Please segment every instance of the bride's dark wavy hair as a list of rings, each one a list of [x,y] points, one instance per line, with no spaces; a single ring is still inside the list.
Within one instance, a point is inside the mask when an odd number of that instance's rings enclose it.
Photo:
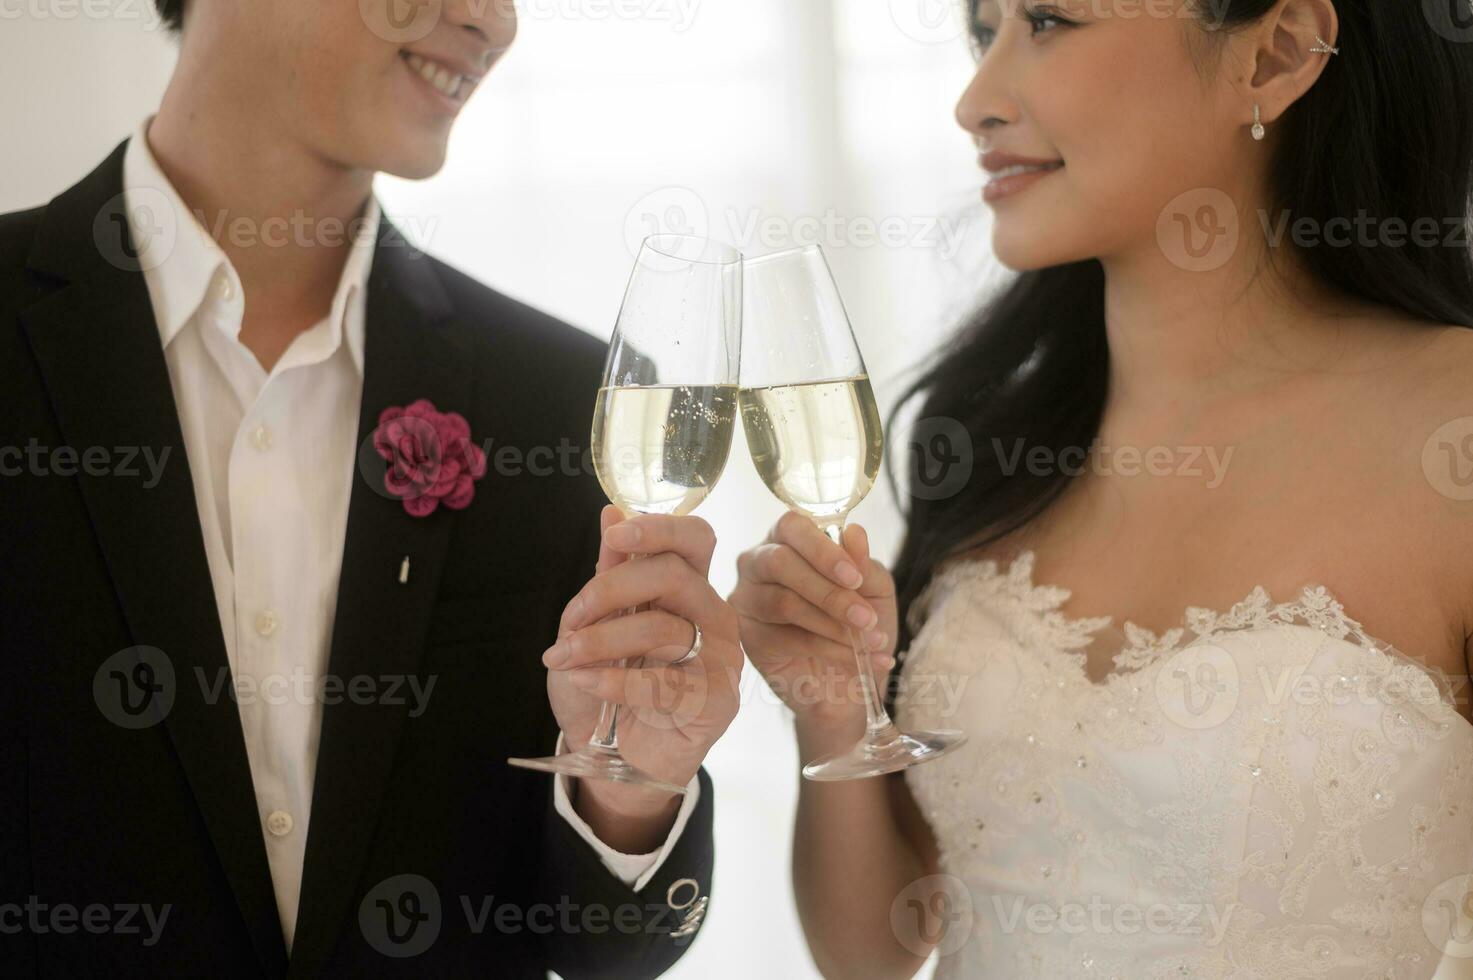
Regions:
[[[907,404],[919,397],[918,428],[906,445],[907,493],[899,491],[892,465],[886,474],[904,512],[906,530],[894,569],[901,616],[897,650],[906,651],[912,638],[910,608],[943,560],[996,541],[1039,516],[1056,501],[1072,477],[1057,466],[1037,473],[1022,465],[1005,468],[1015,446],[1045,447],[1052,455],[1092,445],[1103,418],[1109,366],[1102,265],[1092,260],[1021,273],[956,332],[923,367],[889,415],[890,431]],[[1473,179],[1473,24],[1463,25],[1452,7],[1467,0],[1338,0],[1340,56],[1331,57],[1318,81],[1276,123],[1280,138],[1269,171],[1273,208],[1325,225],[1330,219],[1366,213],[1382,220],[1435,218],[1444,237],[1444,216],[1466,228]],[[1436,323],[1473,326],[1473,259],[1463,232],[1461,247],[1374,248],[1363,244],[1299,249],[1298,256],[1307,271],[1329,287]],[[1264,17],[1276,0],[1212,0],[1211,13],[1223,18],[1219,37]],[[972,472],[954,493],[932,457],[934,439],[943,439],[937,457],[970,453]],[[1435,7],[1446,8],[1447,21],[1434,25]],[[967,0],[974,23],[977,0]],[[961,446],[944,444],[960,436]]]

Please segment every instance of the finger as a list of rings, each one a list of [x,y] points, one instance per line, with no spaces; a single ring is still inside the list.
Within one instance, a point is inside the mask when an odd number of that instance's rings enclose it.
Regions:
[[[599,621],[614,612],[647,603],[691,621],[701,623],[706,632],[721,631],[734,626],[734,612],[720,598],[703,575],[675,553],[665,552],[622,564],[590,580],[566,605],[559,624],[559,635]]]
[[[699,717],[716,698],[723,696],[724,686],[719,677],[672,667],[632,668],[589,666],[571,672],[566,675],[575,686],[597,699],[630,707],[649,710],[659,715],[687,719]]]
[[[856,591],[836,583],[816,570],[810,562],[794,548],[785,544],[770,543],[761,545],[742,554],[738,559],[738,574],[757,584],[773,584],[792,591],[804,601],[840,623],[846,623],[860,629],[871,629],[878,621],[878,614],[875,608]],[[779,619],[778,621],[798,622],[798,619]]]
[[[749,581],[741,582],[732,595],[731,604],[740,615],[771,625],[791,625],[816,634],[832,642],[844,644],[848,642],[844,624],[797,593],[785,586]]]
[[[672,662],[686,655],[694,643],[695,629],[690,621],[662,610],[650,611],[611,618],[565,635],[543,654],[543,665],[551,669],[567,670],[596,663],[610,663],[624,659],[639,657],[664,663]]]
[[[760,658],[766,664],[772,661],[784,665],[795,659],[809,657],[829,661],[852,669],[855,663],[853,647],[847,637],[837,640],[788,624],[767,623],[744,618],[739,626],[743,647],[748,651],[763,651],[762,657],[753,657],[754,662]],[[872,656],[888,657],[889,640],[885,632],[876,630],[861,634],[861,639]]]
[[[605,505],[600,514],[600,541],[599,552],[596,568],[596,574],[604,572],[628,560],[628,555],[614,550],[605,543],[603,538],[609,528],[623,520],[622,512],[616,507],[612,505]]]
[[[623,554],[653,555],[660,553],[675,553],[684,559],[703,576],[708,576],[717,538],[711,525],[701,518],[692,516],[648,515],[636,515],[605,530],[603,538],[604,546]]]
[[[796,512],[790,510],[778,520],[769,534],[768,542],[790,546],[822,575],[842,587],[856,589],[862,584],[862,575],[852,555],[829,539],[811,520]]]
[[[895,596],[895,586],[893,577],[881,562],[875,560],[871,554],[867,531],[860,524],[849,524],[844,530],[843,537],[846,549],[851,555],[863,578],[863,582],[858,589],[861,595],[871,598],[887,598]]]

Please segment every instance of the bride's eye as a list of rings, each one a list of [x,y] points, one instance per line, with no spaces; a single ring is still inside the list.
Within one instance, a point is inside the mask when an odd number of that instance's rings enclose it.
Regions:
[[[979,23],[973,25],[970,34],[971,47],[975,58],[979,61],[989,48],[996,37],[996,29]]]
[[[1072,26],[1073,22],[1061,16],[1057,8],[1045,4],[1024,9],[1024,17],[1028,20],[1034,36],[1059,27]]]

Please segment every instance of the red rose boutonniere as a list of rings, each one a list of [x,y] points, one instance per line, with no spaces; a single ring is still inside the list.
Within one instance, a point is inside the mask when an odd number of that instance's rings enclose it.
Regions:
[[[375,449],[388,463],[383,485],[389,494],[402,500],[406,511],[413,516],[422,517],[433,513],[441,503],[453,510],[465,509],[474,496],[473,482],[486,474],[486,459],[483,450],[471,441],[469,425],[463,416],[454,412],[442,413],[428,400],[420,399],[405,407],[391,406],[382,412],[373,439]]]

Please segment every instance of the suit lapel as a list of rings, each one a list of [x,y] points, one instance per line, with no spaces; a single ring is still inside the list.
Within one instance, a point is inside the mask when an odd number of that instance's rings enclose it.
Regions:
[[[79,473],[78,480],[134,643],[162,649],[174,669],[176,696],[164,722],[196,799],[266,976],[285,973],[286,956],[236,702],[214,686],[229,669],[183,437],[146,283],[118,237],[123,235],[122,166],[125,142],[87,178],[49,204],[29,260],[33,272],[64,283],[21,313],[65,443],[74,447],[141,447],[169,453],[157,486],[147,487],[144,480]]]
[[[419,669],[423,641],[455,515],[443,507],[423,518],[413,517],[381,488],[386,463],[373,451],[371,437],[382,409],[427,397],[440,410],[469,414],[471,393],[470,354],[451,317],[452,307],[428,259],[412,249],[385,219],[382,227],[367,290],[363,397],[358,434],[359,462],[352,486],[328,674],[345,686],[355,677],[406,677]],[[357,927],[356,897],[373,882],[361,882],[407,706],[356,703],[346,697],[324,707],[299,913],[291,960],[292,976],[319,973],[344,929]],[[399,583],[400,567],[407,556],[412,570],[407,583]],[[477,486],[478,499],[489,480]]]

